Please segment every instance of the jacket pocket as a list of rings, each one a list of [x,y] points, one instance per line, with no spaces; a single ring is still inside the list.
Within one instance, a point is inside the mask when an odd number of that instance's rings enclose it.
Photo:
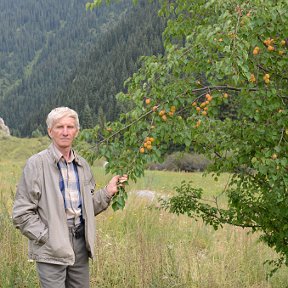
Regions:
[[[48,240],[49,237],[48,228],[45,228],[44,232],[43,232],[37,240],[36,243],[37,244],[41,246],[45,244]]]

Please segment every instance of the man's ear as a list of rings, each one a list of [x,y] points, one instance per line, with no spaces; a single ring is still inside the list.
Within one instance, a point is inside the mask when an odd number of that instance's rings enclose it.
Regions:
[[[52,139],[51,132],[51,128],[47,128],[48,135],[50,139]]]

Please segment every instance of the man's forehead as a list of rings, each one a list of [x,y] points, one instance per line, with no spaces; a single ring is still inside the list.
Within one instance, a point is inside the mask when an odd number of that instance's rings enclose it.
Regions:
[[[56,119],[53,121],[53,126],[57,125],[66,124],[72,125],[76,125],[76,121],[73,117],[69,116],[63,116],[63,117]]]

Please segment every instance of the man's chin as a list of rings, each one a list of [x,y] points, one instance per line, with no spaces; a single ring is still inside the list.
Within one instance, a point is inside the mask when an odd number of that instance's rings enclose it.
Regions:
[[[72,146],[72,145],[71,141],[61,141],[61,143],[59,143],[59,147],[64,148],[68,148]]]

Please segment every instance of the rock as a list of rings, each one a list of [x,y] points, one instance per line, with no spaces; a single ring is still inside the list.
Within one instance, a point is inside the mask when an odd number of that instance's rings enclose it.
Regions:
[[[155,197],[156,196],[154,191],[144,190],[138,190],[140,191],[135,191],[136,196],[143,198],[146,198],[148,200],[153,201]]]
[[[4,121],[0,116],[0,130],[1,134],[4,134],[4,136],[10,136],[10,131],[8,127],[8,126],[5,125]]]

